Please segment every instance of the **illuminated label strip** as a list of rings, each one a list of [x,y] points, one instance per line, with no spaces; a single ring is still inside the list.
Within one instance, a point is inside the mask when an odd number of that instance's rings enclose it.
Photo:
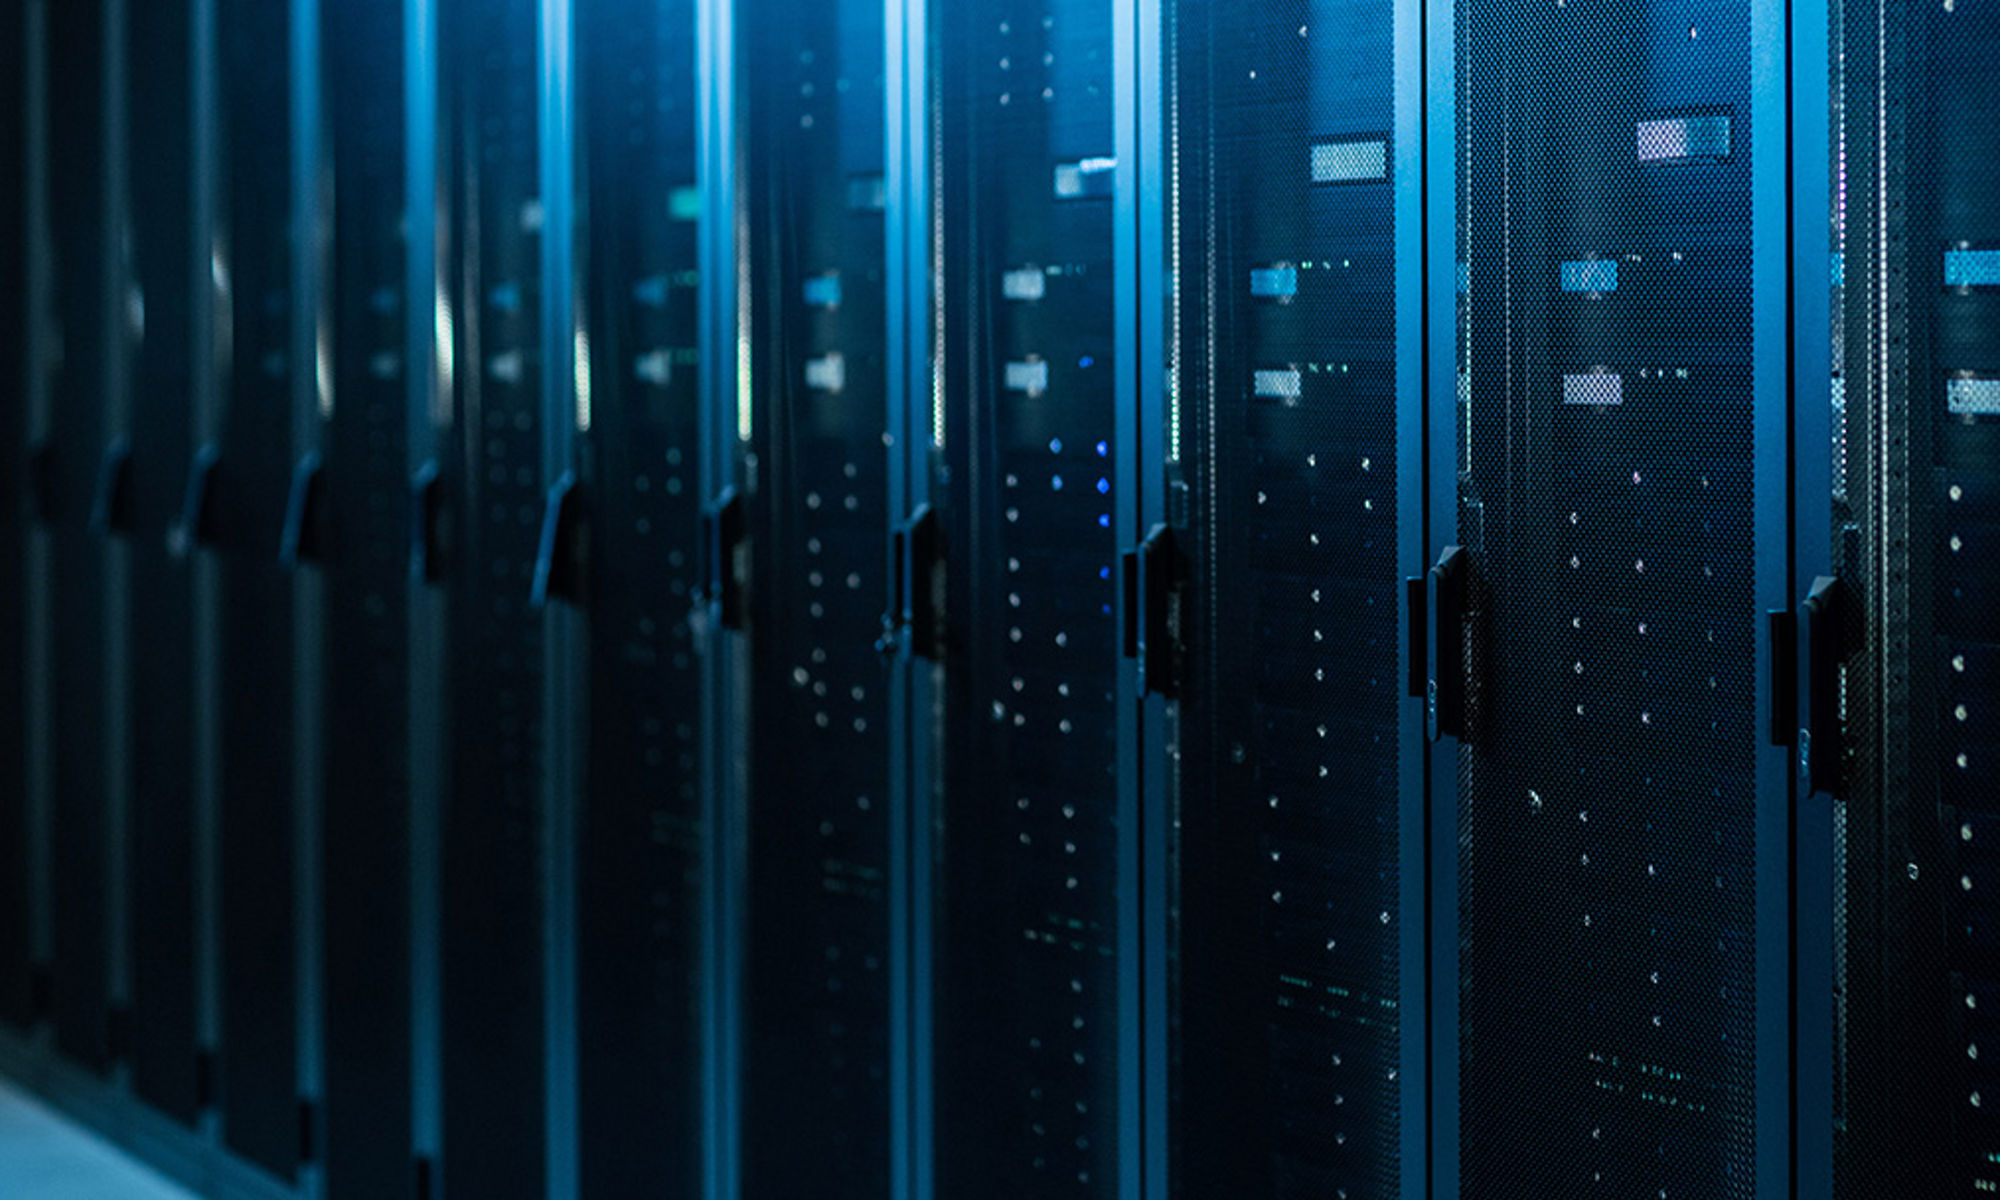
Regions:
[[[1560,287],[1566,293],[1608,293],[1618,290],[1618,266],[1616,260],[1606,259],[1564,261],[1560,268]]]
[[[1296,267],[1288,264],[1282,264],[1250,269],[1250,291],[1253,296],[1269,298],[1288,298],[1297,294],[1298,272]]]
[[[1566,374],[1563,378],[1563,403],[1568,404],[1595,405],[1622,405],[1622,375],[1603,371],[1579,374]]]
[[[2000,249],[1946,251],[1944,255],[1945,285],[1959,287],[1979,287],[2000,286]]]
[[[1636,151],[1639,162],[1666,162],[1726,158],[1732,150],[1731,119],[1725,114],[1643,120],[1636,123]]]
[[[1117,159],[1110,157],[1093,157],[1066,163],[1058,163],[1054,169],[1053,190],[1056,197],[1062,199],[1109,196],[1113,192]]]
[[[1946,398],[1949,412],[1961,415],[2000,415],[2000,378],[1955,378],[1946,380]]]
[[[1310,177],[1314,183],[1377,181],[1387,178],[1388,158],[1388,144],[1379,139],[1314,144],[1310,150]]]

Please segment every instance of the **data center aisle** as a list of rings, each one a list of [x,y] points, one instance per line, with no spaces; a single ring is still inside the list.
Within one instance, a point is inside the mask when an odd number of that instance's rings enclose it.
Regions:
[[[0,1197],[34,1197],[38,1200],[193,1200],[193,1196],[35,1100],[5,1084],[0,1084]]]

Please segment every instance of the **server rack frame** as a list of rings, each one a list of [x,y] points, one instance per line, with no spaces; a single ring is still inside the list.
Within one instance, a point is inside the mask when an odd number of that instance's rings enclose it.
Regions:
[[[905,628],[906,675],[900,685],[897,784],[903,791],[898,878],[910,891],[907,925],[909,1075],[912,1196],[924,1197],[950,1185],[942,1166],[962,1160],[970,1146],[943,1144],[951,1135],[940,1105],[952,1082],[939,1054],[943,930],[949,927],[954,874],[944,861],[951,834],[953,747],[975,722],[964,713],[975,677],[994,668],[980,647],[999,643],[997,630],[966,628],[965,592],[981,553],[995,552],[970,532],[1001,510],[1000,477],[954,466],[955,457],[986,455],[985,434],[945,425],[985,411],[965,391],[1018,402],[998,385],[997,362],[980,359],[968,337],[994,313],[975,313],[974,292],[992,291],[1002,269],[1022,265],[988,256],[989,231],[967,221],[967,136],[976,121],[964,78],[988,65],[959,57],[975,39],[973,19],[944,4],[892,8],[890,58],[905,74],[892,88],[891,141],[901,162],[892,168],[895,203],[906,209],[891,240],[892,337],[902,340],[903,378],[891,378],[892,402],[902,411],[903,461],[892,469],[892,509],[914,518],[929,508],[942,517],[944,602],[933,615],[914,566],[901,602],[904,622],[936,615],[946,635],[934,662],[916,656]],[[1136,1197],[1145,1183],[1145,1072],[1149,1052],[1157,1065],[1163,1031],[1144,1029],[1149,973],[1139,759],[1140,706],[1117,656],[1127,617],[1110,588],[1110,659],[1104,664],[1111,732],[1101,810],[1091,814],[1116,830],[1101,850],[1117,879],[1101,886],[1116,929],[1099,934],[1118,963],[1103,973],[1108,1001],[1093,1001],[1116,1025],[1103,1039],[1115,1057],[1097,1099],[1113,1104],[1117,1146],[1104,1155],[1108,1177],[1074,1181],[1092,1193]],[[1090,69],[1101,73],[1102,146],[1116,161],[1067,164],[1097,174],[1075,203],[1106,203],[1106,348],[1114,357],[1097,457],[1109,460],[1102,525],[1119,548],[1138,536],[1141,486],[1138,346],[1140,187],[1141,29],[1152,29],[1135,0],[1087,6],[1101,34]],[[1048,31],[1070,24],[1051,3],[1038,23],[1023,17],[1023,39],[1072,36]],[[1051,376],[1098,366],[1088,354],[1076,365],[1050,363]],[[1020,60],[1027,71],[1046,71],[1056,60]],[[1024,108],[1052,98],[1021,90]]]
[[[1441,556],[1468,532],[1459,515],[1463,429],[1454,387],[1458,377],[1458,339],[1451,331],[1461,292],[1458,202],[1464,148],[1457,125],[1459,31],[1454,0],[1425,0],[1427,150],[1428,496],[1427,558]],[[1753,1192],[1758,1197],[1789,1195],[1796,1156],[1790,1018],[1794,998],[1793,841],[1789,756],[1775,746],[1755,745],[1754,873],[1755,1009]],[[1755,385],[1751,419],[1756,474],[1766,482],[1756,494],[1752,566],[1756,620],[1755,719],[1761,732],[1774,710],[1773,632],[1760,614],[1788,605],[1791,563],[1790,427],[1794,386],[1789,304],[1793,266],[1788,253],[1760,257],[1754,267],[1753,361]],[[1461,917],[1459,739],[1448,734],[1434,741],[1429,763],[1431,1107],[1433,1194],[1441,1200],[1455,1200],[1462,1188],[1461,975],[1457,951],[1464,933]],[[1751,239],[1759,247],[1791,246],[1793,53],[1788,5],[1748,0],[1747,117],[1753,129]]]
[[[576,574],[574,603],[587,623],[587,723],[578,748],[576,924],[577,1090],[580,1187],[584,1195],[625,1195],[649,1186],[692,1196],[701,1189],[700,884],[705,846],[700,825],[700,680],[691,610],[700,564],[697,423],[700,392],[695,344],[700,288],[694,268],[703,220],[696,174],[696,5],[689,0],[585,0],[573,12],[576,83],[577,306],[575,511],[566,521],[556,492],[550,495],[551,596],[562,570]],[[562,547],[564,525],[574,530],[574,552]]]
[[[884,7],[877,2],[813,6],[782,3],[738,5],[746,237],[743,246],[750,342],[747,521],[753,591],[744,603],[750,632],[749,887],[743,1188],[758,1197],[832,1188],[845,1195],[879,1196],[892,1190],[893,1047],[890,846],[898,810],[891,796],[889,695],[899,634],[881,624],[893,578],[886,470],[897,449],[885,396],[892,358],[886,321],[888,209]]]
[[[1205,17],[1206,4],[1162,4],[1155,32],[1141,34],[1142,78],[1154,79],[1140,90],[1149,159],[1141,157],[1142,245],[1139,337],[1145,509],[1144,530],[1167,530],[1167,582],[1141,567],[1138,604],[1154,615],[1140,618],[1142,636],[1127,641],[1127,655],[1138,652],[1137,688],[1146,698],[1144,775],[1148,890],[1148,949],[1161,1016],[1147,1016],[1149,1043],[1166,1039],[1152,1027],[1172,1024],[1176,1045],[1149,1053],[1158,1082],[1149,1084],[1149,1169],[1160,1173],[1152,1194],[1165,1194],[1166,1178],[1179,1188],[1211,1187],[1250,1164],[1225,1165],[1216,1154],[1248,1154],[1257,1129],[1234,1130],[1217,1117],[1255,1123],[1258,1116],[1217,1095],[1230,1070],[1209,1045],[1189,1046],[1184,1039],[1213,1040],[1220,1028],[1189,1033],[1183,1019],[1186,990],[1197,985],[1200,973],[1182,957],[1215,959],[1216,944],[1188,941],[1191,936],[1241,928],[1243,905],[1219,916],[1212,874],[1197,882],[1187,876],[1203,819],[1240,826],[1245,820],[1224,797],[1205,793],[1222,782],[1200,773],[1202,722],[1218,698],[1198,694],[1251,643],[1210,644],[1221,617],[1209,610],[1216,594],[1258,587],[1228,567],[1246,556],[1219,554],[1215,540],[1244,541],[1228,518],[1217,519],[1226,486],[1246,484],[1230,464],[1244,461],[1247,442],[1231,394],[1248,391],[1252,381],[1236,372],[1255,360],[1238,351],[1220,372],[1203,351],[1186,350],[1181,339],[1212,342],[1218,311],[1246,284],[1243,261],[1218,248],[1226,178],[1245,196],[1259,193],[1233,166],[1244,154],[1262,154],[1280,178],[1290,170],[1306,181],[1305,162],[1289,159],[1290,134],[1351,138],[1357,128],[1383,138],[1385,163],[1382,181],[1302,182],[1302,189],[1384,187],[1382,205],[1392,230],[1380,249],[1389,256],[1365,292],[1389,303],[1382,325],[1394,343],[1381,382],[1387,404],[1370,406],[1370,416],[1391,422],[1390,457],[1395,526],[1385,550],[1397,577],[1422,573],[1426,505],[1426,180],[1426,86],[1423,6],[1415,1],[1369,11],[1371,46],[1386,50],[1380,112],[1364,119],[1342,108],[1322,108],[1282,139],[1288,157],[1241,140],[1241,123],[1260,119],[1234,111],[1237,125],[1218,133],[1223,117],[1183,111],[1190,105],[1222,106],[1211,90],[1226,73],[1241,85],[1241,70],[1253,44],[1282,68],[1285,49],[1245,27],[1242,47],[1219,46],[1207,27],[1183,28]],[[1423,615],[1401,604],[1395,617],[1388,749],[1395,800],[1378,813],[1395,848],[1396,878],[1383,919],[1395,927],[1385,949],[1397,961],[1394,1002],[1403,1028],[1387,1070],[1400,1117],[1378,1151],[1399,1161],[1397,1195],[1429,1196],[1428,1006],[1427,755],[1421,740],[1421,706],[1402,694],[1414,645],[1410,623]],[[1351,18],[1339,5],[1300,6],[1293,20],[1265,16],[1290,44],[1292,24],[1300,24],[1298,46]],[[1259,88],[1286,88],[1286,75],[1258,69],[1251,77]],[[1387,575],[1373,581],[1385,606],[1396,592],[1397,580]],[[1244,327],[1231,336],[1247,343],[1255,326],[1249,313],[1232,318]],[[1327,254],[1340,230],[1310,226]],[[1290,296],[1262,301],[1265,315],[1282,314]],[[1295,286],[1305,288],[1314,277],[1293,267]],[[1248,983],[1234,1004],[1262,995]],[[1358,1097],[1342,1088],[1341,1104],[1351,1109]],[[1244,887],[1245,897],[1264,899],[1255,884]],[[1229,1020],[1212,1003],[1208,1020]],[[1204,56],[1226,54],[1227,70]],[[1189,1149],[1194,1136],[1207,1137],[1204,1148]],[[1250,235],[1235,229],[1227,239],[1247,241]],[[1272,494],[1280,506],[1297,495]],[[1169,611],[1167,630],[1154,627]],[[1142,6],[1142,31],[1151,11]]]

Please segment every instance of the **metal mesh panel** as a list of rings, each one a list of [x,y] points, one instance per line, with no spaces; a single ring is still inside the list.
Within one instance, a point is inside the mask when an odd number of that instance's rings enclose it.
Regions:
[[[325,1170],[328,1194],[399,1198],[413,1195],[409,891],[410,765],[408,754],[408,514],[403,499],[407,475],[406,244],[404,238],[403,5],[396,0],[342,0],[321,9],[333,201],[329,307],[332,337],[332,405],[323,433],[330,531],[325,577],[323,880]]]
[[[541,519],[542,371],[536,71],[539,5],[534,0],[458,1],[443,7],[440,27],[457,31],[443,68],[454,174],[455,301],[456,541],[449,566],[450,780],[444,811],[443,950],[444,1176],[452,1196],[513,1196],[540,1190],[544,1167],[541,829],[543,621],[528,605]]]
[[[1190,401],[1175,450],[1194,497],[1195,662],[1182,709],[1182,1077],[1176,1089],[1182,1190],[1186,1195],[1398,1196],[1402,1165],[1398,760],[1396,247],[1394,176],[1421,168],[1417,148],[1394,146],[1393,5],[1294,0],[1278,4],[1187,3],[1180,6],[1177,98],[1182,201],[1180,390]]]
[[[1755,464],[1752,258],[1780,248],[1752,245],[1752,150],[1767,130],[1750,128],[1752,4],[1668,1],[1524,5],[1511,0],[1461,0],[1457,7],[1460,537],[1477,564],[1470,628],[1474,682],[1460,772],[1460,1171],[1464,1196],[1748,1197],[1754,1191],[1755,983],[1759,955],[1784,951],[1756,944],[1756,584],[1753,521],[1761,485]]]
[[[695,5],[627,2],[577,5],[582,183],[587,209],[588,448],[585,475],[591,518],[589,757],[581,823],[578,936],[582,1188],[586,1197],[698,1193],[700,1180],[699,897],[701,835],[698,820],[699,671],[688,616],[697,560],[696,236],[701,215],[695,196]]]
[[[2000,132],[1992,120],[1992,58],[2000,46],[2000,15],[1985,5],[1949,1],[1925,5],[1833,5],[1834,148],[1835,482],[1832,509],[1836,571],[1861,609],[1843,674],[1847,744],[1843,814],[1837,1121],[1837,1195],[1975,1196],[2000,1191],[2000,1079],[1987,1058],[2000,1017],[2000,815],[1991,780],[1999,752],[2000,638],[1994,589],[2000,586],[2000,420],[1991,399],[2000,372],[1999,209],[1992,182]]]
[[[745,1121],[746,1189],[751,1196],[879,1196],[889,1192],[888,905],[888,673],[877,649],[887,578],[886,408],[884,12],[879,2],[772,3],[756,11],[753,158],[753,320],[757,333],[755,575],[751,856],[749,1084]]]
[[[1119,539],[1112,522],[1113,355],[1113,8],[1095,0],[1011,0],[997,5],[934,5],[943,234],[945,382],[939,487],[947,512],[949,610],[940,864],[943,891],[936,986],[937,1185],[940,1194],[971,1197],[1106,1195],[1115,1185],[1118,1096],[1116,709],[1113,690],[1121,680],[1113,591]],[[1041,272],[1040,296],[1028,299],[1016,272]]]

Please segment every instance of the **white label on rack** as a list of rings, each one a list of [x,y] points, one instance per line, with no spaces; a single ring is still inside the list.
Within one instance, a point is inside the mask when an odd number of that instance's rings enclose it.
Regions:
[[[1565,404],[1598,405],[1622,405],[1622,376],[1616,373],[1604,372],[1590,372],[1581,374],[1566,374],[1563,378],[1563,400]]]

